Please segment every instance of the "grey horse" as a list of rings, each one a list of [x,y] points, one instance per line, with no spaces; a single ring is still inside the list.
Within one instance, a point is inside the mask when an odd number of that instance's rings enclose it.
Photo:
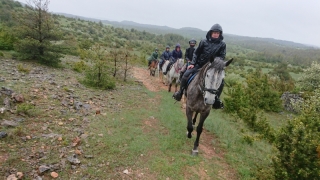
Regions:
[[[214,103],[217,90],[221,84],[223,79],[224,79],[225,75],[224,69],[233,61],[233,59],[226,61],[218,57],[213,60],[213,61],[209,62],[200,69],[198,73],[194,78],[194,80],[190,83],[186,92],[187,97],[186,108],[186,115],[188,120],[187,127],[188,132],[187,133],[187,137],[190,138],[192,137],[193,126],[195,123],[195,116],[194,120],[192,119],[194,112],[196,115],[200,113],[200,120],[196,129],[197,133],[196,139],[194,143],[194,147],[192,150],[192,155],[198,155],[198,149],[200,136],[202,132],[204,122],[210,113],[211,108]]]

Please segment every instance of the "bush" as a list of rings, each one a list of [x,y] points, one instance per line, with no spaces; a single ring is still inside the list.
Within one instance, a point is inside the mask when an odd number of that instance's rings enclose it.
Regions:
[[[31,104],[25,103],[21,103],[23,104],[18,104],[17,107],[17,112],[18,114],[21,113],[28,115],[30,115],[33,113],[30,111],[35,109],[33,105]]]
[[[80,61],[75,63],[74,62],[72,69],[77,72],[81,72],[85,71],[88,67],[85,63],[84,61]]]
[[[302,90],[306,91],[310,91],[310,92],[315,90],[315,89],[319,88],[320,80],[320,64],[316,62],[313,62],[310,67],[305,70],[303,76],[299,79],[298,84]]]
[[[23,72],[28,74],[30,71],[30,67],[25,67],[21,64],[19,64],[18,63],[17,68],[19,72]]]
[[[106,66],[104,67],[96,65],[95,65],[92,67],[87,69],[85,75],[85,77],[81,82],[86,85],[91,87],[95,87],[101,89],[114,89],[115,87],[115,82],[106,71],[107,67]],[[102,71],[97,70],[99,69],[100,67]]]
[[[273,159],[273,163],[275,171],[275,175],[277,179],[290,179],[294,180],[311,179],[319,179],[320,171],[320,114],[319,110],[320,104],[320,90],[318,89],[314,95],[310,99],[306,100],[302,108],[302,112],[299,116],[292,120],[288,121],[287,125],[281,129],[276,138],[275,145],[278,151],[278,155]]]

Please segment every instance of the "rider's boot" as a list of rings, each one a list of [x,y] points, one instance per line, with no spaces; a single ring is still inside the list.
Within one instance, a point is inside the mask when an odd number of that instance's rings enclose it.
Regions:
[[[224,108],[224,104],[223,103],[220,99],[221,98],[219,98],[222,92],[224,85],[224,80],[222,80],[222,82],[219,88],[218,89],[216,97],[215,102],[212,106],[213,109],[222,109]]]
[[[180,90],[174,93],[172,97],[176,100],[179,101],[181,100],[183,93],[184,89],[185,89],[187,84],[187,80],[188,78],[183,76],[181,80],[180,89]]]
[[[169,70],[171,65],[169,63],[168,65],[165,72],[162,74],[166,75]]]

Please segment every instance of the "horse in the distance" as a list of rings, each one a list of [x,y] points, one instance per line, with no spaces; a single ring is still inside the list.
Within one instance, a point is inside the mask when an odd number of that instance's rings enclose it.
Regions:
[[[153,60],[150,64],[149,67],[150,72],[150,76],[155,76],[155,73],[158,66],[158,61],[157,60]]]
[[[168,88],[168,92],[171,92],[171,89],[173,80],[175,80],[175,91],[176,93],[177,89],[180,73],[182,68],[184,64],[184,59],[177,59],[177,61],[172,65],[171,69],[167,72],[166,77],[167,80],[165,84],[169,86]],[[167,67],[169,63],[169,61],[166,61],[163,66],[162,69],[162,73],[165,72]]]
[[[215,97],[218,89],[222,82],[225,76],[224,69],[234,60],[225,61],[218,57],[211,62],[209,62],[201,68],[199,72],[195,76],[189,85],[186,91],[187,100],[186,105],[186,114],[188,122],[187,125],[187,137],[190,138],[192,137],[193,125],[195,124],[196,116],[193,120],[193,114],[200,114],[200,120],[196,129],[197,135],[192,151],[192,155],[197,155],[198,153],[199,139],[203,129],[203,125],[206,119],[210,113],[211,108],[215,101]]]

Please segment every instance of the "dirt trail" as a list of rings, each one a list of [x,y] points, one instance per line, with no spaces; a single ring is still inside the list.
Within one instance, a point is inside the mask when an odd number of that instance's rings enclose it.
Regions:
[[[237,179],[237,174],[235,170],[228,164],[224,158],[224,154],[223,150],[219,148],[218,141],[217,137],[216,139],[213,134],[204,129],[201,135],[199,149],[201,153],[205,158],[210,160],[214,160],[216,165],[222,168],[222,170],[218,172],[219,179],[226,179],[230,180]],[[149,75],[147,68],[142,68],[134,67],[133,76],[137,79],[142,82],[147,89],[154,92],[157,92],[161,90],[166,90],[169,88],[164,85],[158,77],[153,77]],[[186,175],[187,177],[189,172],[198,173],[201,179],[212,179],[207,176],[204,169],[200,169],[200,171],[195,170],[193,166],[186,169]],[[185,104],[183,100],[181,103],[181,110],[185,112]],[[212,143],[215,138],[215,148]],[[193,131],[193,136],[195,136],[197,132]]]

